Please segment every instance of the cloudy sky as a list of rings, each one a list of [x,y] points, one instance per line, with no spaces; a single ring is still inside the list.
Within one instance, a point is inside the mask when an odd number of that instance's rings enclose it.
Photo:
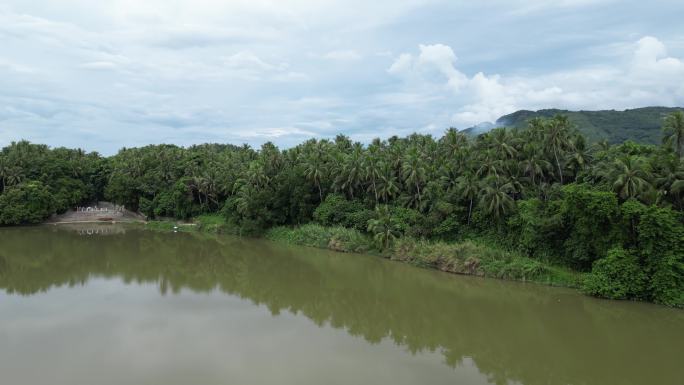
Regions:
[[[310,137],[331,137],[340,132],[359,140],[418,132],[439,135],[450,126],[462,129],[519,109],[561,108],[574,109],[621,109],[653,105],[684,106],[684,1],[633,0],[498,0],[484,1],[438,0],[71,0],[0,0],[0,147],[21,138],[54,146],[78,147],[110,154],[121,148],[163,142],[184,145],[206,142],[248,143],[257,146],[267,140],[286,147]]]

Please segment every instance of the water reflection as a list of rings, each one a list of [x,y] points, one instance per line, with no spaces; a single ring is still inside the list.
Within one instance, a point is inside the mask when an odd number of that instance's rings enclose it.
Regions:
[[[194,234],[158,233],[120,227],[108,227],[107,236],[83,236],[82,229],[44,228],[0,229],[0,288],[11,294],[28,296],[62,286],[78,286],[100,278],[119,278],[129,284],[155,284],[162,295],[168,296],[187,288],[196,293],[211,293],[217,290],[267,307],[274,316],[303,315],[318,326],[329,325],[375,345],[389,340],[415,354],[441,354],[449,367],[462,369],[474,366],[490,383],[555,384],[682,384],[681,349],[684,342],[684,315],[679,311],[646,304],[601,301],[581,296],[569,290],[445,275],[371,257],[331,253],[317,250],[287,247],[262,241]]]
[[[53,225],[60,230],[74,232],[81,236],[90,236],[94,235],[96,236],[120,234],[125,234],[127,226],[113,223],[88,223],[76,223]]]

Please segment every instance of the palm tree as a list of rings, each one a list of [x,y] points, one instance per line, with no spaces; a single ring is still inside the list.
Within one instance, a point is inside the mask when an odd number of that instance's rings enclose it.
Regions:
[[[645,193],[653,188],[649,182],[651,175],[648,166],[642,158],[628,155],[621,158],[616,159],[614,163],[611,177],[613,190],[623,199],[636,198],[642,198]]]
[[[499,177],[501,172],[503,171],[503,167],[502,160],[497,158],[493,152],[490,150],[485,153],[484,157],[481,161],[480,166],[476,172],[476,176],[482,178],[486,177],[491,176]]]
[[[316,187],[317,187],[319,195],[319,202],[323,202],[322,193],[322,189],[321,182],[326,173],[326,165],[324,157],[325,155],[325,149],[323,149],[324,142],[313,143],[313,148],[309,151],[302,152],[304,158],[302,162],[304,169],[304,174],[306,178],[313,182]]]
[[[469,226],[471,218],[474,199],[478,196],[480,189],[480,181],[472,173],[468,173],[458,178],[457,188],[460,198],[469,202],[468,208],[468,212],[467,223]]]
[[[578,134],[571,140],[570,145],[572,151],[568,155],[568,165],[576,177],[579,173],[587,168],[593,160],[593,155],[590,147],[587,146],[584,136]]]
[[[21,183],[24,179],[24,173],[19,164],[14,166],[7,166],[4,171],[2,176],[3,180],[3,186],[7,187],[17,185]]]
[[[390,243],[397,237],[400,235],[400,230],[396,219],[392,217],[388,206],[383,205],[381,206],[376,206],[376,214],[377,218],[369,221],[367,230],[372,234],[376,242],[383,250],[388,248]]]
[[[250,162],[248,168],[245,173],[247,183],[248,183],[258,189],[263,189],[269,184],[270,180],[269,176],[266,174],[264,165],[261,160],[255,160]]]
[[[480,204],[485,212],[493,218],[497,222],[506,215],[515,209],[515,203],[509,194],[508,186],[499,182],[498,178],[494,177],[489,177],[485,186],[485,188],[481,191],[480,198]]]
[[[684,154],[684,112],[680,111],[676,111],[666,117],[663,126],[663,131],[665,135],[663,139],[664,144],[673,149],[680,159]]]
[[[603,139],[595,144],[595,147],[600,151],[607,151],[610,149],[610,145],[606,139]]]
[[[659,190],[659,195],[662,197],[668,198],[680,209],[682,209],[682,200],[680,197],[682,192],[684,192],[684,162],[678,159],[672,159],[665,162],[665,167],[659,170],[659,174],[655,179],[655,183]]]
[[[349,198],[353,198],[356,192],[362,184],[363,178],[363,154],[361,146],[355,144],[351,153],[343,157],[342,166],[336,179],[335,184],[338,189],[345,192]]]
[[[379,195],[383,202],[389,202],[389,200],[394,198],[398,194],[400,190],[399,182],[394,174],[392,169],[387,163],[383,162],[381,166],[381,172],[380,179],[377,185]]]
[[[559,175],[561,186],[564,182],[562,168],[560,160],[562,156],[562,152],[568,147],[569,140],[568,139],[568,132],[570,127],[570,123],[567,116],[557,116],[552,119],[542,123],[546,132],[545,140],[547,147],[553,154]]]
[[[550,163],[542,157],[535,151],[526,156],[524,160],[520,162],[520,167],[524,175],[530,178],[532,185],[537,185],[537,180],[541,183],[540,179],[544,177],[552,167]]]
[[[464,151],[468,143],[465,134],[459,132],[453,128],[449,128],[446,132],[444,136],[440,141],[440,143],[444,150],[444,157],[449,161],[459,161],[462,157],[464,155]]]
[[[404,158],[402,165],[402,176],[406,185],[414,187],[417,195],[417,205],[420,205],[422,200],[421,193],[421,185],[424,183],[426,175],[426,167],[417,149],[414,145],[408,151]]]
[[[497,128],[491,132],[491,138],[493,142],[492,144],[494,149],[498,155],[500,159],[510,159],[514,158],[518,151],[516,149],[512,144],[513,138],[509,130],[505,128]]]
[[[363,168],[365,177],[369,182],[368,190],[373,192],[376,204],[379,202],[379,197],[377,185],[380,176],[381,168],[380,147],[378,143],[375,142],[369,146],[367,153],[363,161]]]
[[[6,187],[7,183],[6,184],[6,179],[8,175],[8,163],[5,157],[0,154],[0,184],[1,186],[0,193],[3,193]]]
[[[458,182],[458,179],[461,175],[461,173],[458,166],[450,162],[445,162],[439,169],[436,174],[441,183],[445,188],[446,192],[451,192],[456,190]]]
[[[521,196],[524,187],[522,182],[518,176],[514,174],[512,174],[505,178],[505,181],[501,187],[511,195],[516,198]]]

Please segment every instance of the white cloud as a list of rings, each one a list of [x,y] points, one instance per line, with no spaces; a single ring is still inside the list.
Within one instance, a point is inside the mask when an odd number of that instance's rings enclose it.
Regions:
[[[669,77],[674,81],[681,80],[684,75],[684,62],[679,59],[667,56],[667,50],[664,44],[654,37],[648,36],[640,39],[636,44],[636,49],[634,53],[633,64],[631,75],[640,78],[645,77],[650,80],[663,80]]]
[[[556,0],[552,1],[544,0],[507,0],[508,4],[515,6],[512,13],[519,15],[538,12],[542,12],[555,9],[566,13],[570,8],[591,7],[601,6],[615,2],[618,0]]]
[[[388,69],[388,72],[392,74],[404,74],[412,72],[427,72],[435,70],[445,76],[448,80],[448,85],[455,90],[460,89],[467,81],[467,77],[461,72],[456,69],[455,65],[457,58],[450,46],[442,44],[435,44],[431,45],[419,45],[420,54],[415,58],[410,54],[401,54]]]
[[[246,28],[232,28],[192,25],[191,24],[176,26],[163,26],[151,29],[147,28],[141,29],[134,29],[127,33],[126,38],[138,40],[143,43],[170,49],[187,49],[200,47],[225,46],[247,42],[277,40],[277,32],[267,26],[262,26],[258,29]]]
[[[665,0],[656,8],[634,0],[621,2],[620,18],[606,4],[612,0],[563,0],[556,2],[537,0],[494,0],[486,2],[458,2],[446,0],[173,0],[113,0],[105,2],[86,0],[55,0],[47,1],[3,0],[0,11],[0,146],[21,138],[53,145],[79,146],[111,154],[120,147],[168,141],[182,145],[207,141],[261,143],[269,137],[281,145],[298,141],[305,135],[329,136],[338,131],[356,138],[409,133],[416,129],[441,131],[445,127],[493,119],[517,108],[619,108],[658,104],[683,104],[682,60],[684,45],[676,28],[684,3]],[[627,22],[638,16],[639,24]],[[647,34],[659,37],[640,39]]]
[[[346,61],[355,61],[361,59],[361,55],[353,50],[337,50],[326,53],[323,57],[331,60]]]
[[[316,132],[302,129],[295,127],[275,127],[271,128],[256,128],[245,131],[238,131],[237,133],[242,137],[247,139],[258,138],[269,140],[277,139],[286,136],[311,137],[316,136]]]
[[[2,69],[17,73],[30,73],[34,71],[30,68],[26,66],[19,64],[13,62],[2,58],[0,56],[0,70],[3,70]]]
[[[450,91],[443,94],[443,98],[453,101],[452,123],[464,127],[486,121],[494,121],[500,116],[521,109],[561,108],[576,109],[629,108],[650,105],[684,105],[684,62],[680,59],[667,56],[666,46],[655,37],[644,37],[633,44],[630,57],[623,58],[621,65],[609,67],[592,67],[551,73],[533,77],[517,76],[486,75],[480,71],[470,78],[456,68],[456,56],[450,47],[440,44],[419,46],[420,54],[416,59],[410,54],[401,54],[389,68],[388,72],[395,75],[418,77],[424,80],[421,88],[425,90],[424,84],[432,84],[433,80],[424,74],[427,68],[435,68],[442,76],[441,85],[447,85]],[[424,97],[435,96],[436,86],[424,91]],[[415,88],[415,82],[407,86]]]
[[[391,74],[402,74],[412,69],[414,60],[412,54],[404,53],[399,56],[393,63],[389,68],[388,71]]]
[[[247,80],[273,81],[280,82],[299,82],[306,81],[310,78],[306,73],[289,70],[289,64],[282,62],[275,64],[266,61],[255,54],[250,52],[239,52],[222,59],[222,65],[230,71],[229,76],[235,76]],[[221,77],[222,69],[218,69],[217,76]]]
[[[84,63],[80,65],[80,68],[96,70],[110,70],[115,69],[117,68],[117,64],[107,61],[96,61],[94,62],[90,62]]]
[[[223,59],[223,63],[228,67],[234,69],[260,71],[267,71],[285,69],[287,66],[283,64],[277,65],[273,65],[266,62],[251,52],[240,52]]]

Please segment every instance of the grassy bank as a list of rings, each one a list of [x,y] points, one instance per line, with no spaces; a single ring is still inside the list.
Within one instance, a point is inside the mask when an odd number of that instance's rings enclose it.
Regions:
[[[407,237],[398,239],[386,250],[378,250],[371,237],[358,231],[341,227],[326,227],[314,224],[308,224],[297,227],[276,227],[269,230],[265,235],[270,240],[292,244],[329,249],[344,252],[372,253],[393,260],[405,262],[419,267],[430,268],[452,273],[473,275],[503,279],[536,282],[557,286],[578,287],[581,280],[581,274],[567,269],[551,265],[496,247],[490,246],[471,240],[455,243],[421,240]]]
[[[208,214],[195,217],[191,222],[171,220],[152,220],[140,225],[140,226],[150,230],[165,231],[170,231],[189,232],[200,231],[210,233],[229,233],[229,230],[225,220],[222,216],[214,214]]]
[[[397,239],[387,250],[380,250],[371,237],[356,230],[342,227],[327,227],[315,224],[308,224],[296,227],[273,227],[263,235],[270,240],[295,245],[313,247],[343,252],[371,254],[397,261],[408,263],[418,267],[436,269],[446,272],[521,281],[531,281],[555,286],[578,287],[582,278],[581,274],[567,269],[547,264],[501,248],[473,240],[454,243],[421,240],[407,237]],[[182,232],[195,231],[211,233],[237,234],[236,229],[227,224],[224,218],[218,215],[203,215],[195,218],[191,223],[159,220],[149,222],[143,226],[147,229],[162,231],[178,231]]]

